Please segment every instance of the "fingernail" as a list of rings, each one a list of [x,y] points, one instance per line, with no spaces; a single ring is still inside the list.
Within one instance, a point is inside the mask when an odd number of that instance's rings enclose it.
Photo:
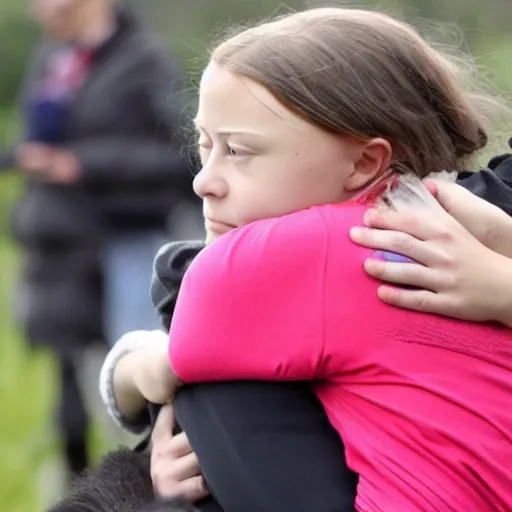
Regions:
[[[377,250],[371,254],[371,258],[378,259],[390,262],[407,263],[416,263],[414,259],[395,253],[381,250]]]
[[[360,239],[362,235],[365,228],[357,227],[352,227],[350,230],[350,237],[354,239]]]

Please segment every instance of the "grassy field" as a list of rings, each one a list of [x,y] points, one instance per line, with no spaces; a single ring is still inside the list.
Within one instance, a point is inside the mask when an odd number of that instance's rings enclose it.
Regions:
[[[0,176],[0,510],[12,512],[41,512],[41,498],[52,485],[52,475],[44,474],[58,459],[58,447],[52,426],[51,406],[55,389],[53,360],[49,354],[29,352],[14,324],[12,312],[12,290],[14,286],[19,256],[6,234],[8,222],[7,217],[10,206],[16,199],[21,183],[15,178]],[[489,41],[489,47],[482,48],[483,62],[493,69],[501,88],[512,90],[512,67],[507,64],[512,61],[512,44],[509,37],[499,41]],[[1,142],[11,138],[14,131],[11,117],[0,114],[0,128]],[[92,434],[95,457],[105,448],[97,429]]]

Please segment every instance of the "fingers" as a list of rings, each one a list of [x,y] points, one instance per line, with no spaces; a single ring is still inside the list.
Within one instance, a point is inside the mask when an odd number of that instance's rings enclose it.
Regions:
[[[187,455],[172,458],[170,453],[161,457],[157,457],[152,465],[152,476],[154,483],[157,482],[167,481],[172,482],[180,482],[193,477],[200,475],[201,473],[198,460],[194,452],[192,452]]]
[[[174,436],[168,446],[168,453],[172,456],[178,458],[184,457],[193,452],[187,436],[184,432]],[[197,464],[197,458],[196,461]]]
[[[417,212],[412,210],[405,212],[398,212],[388,209],[382,209],[372,208],[366,212],[364,219],[365,225],[368,227],[383,230],[398,231],[412,236],[420,240],[427,240],[435,237],[437,233],[436,222],[429,222],[432,217],[425,218],[425,214],[420,217]]]
[[[425,290],[407,290],[396,288],[389,286],[381,286],[378,290],[378,297],[384,302],[390,305],[404,309],[433,314],[446,314],[447,308],[442,297],[433,292]]]
[[[391,283],[396,284],[429,290],[438,291],[442,290],[446,283],[446,275],[442,272],[437,271],[421,265],[409,263],[405,263],[385,262],[369,258],[365,261],[364,266],[366,272],[374,278]]]
[[[200,470],[198,458],[192,450],[185,432],[173,437],[168,433],[169,441],[160,439],[160,444],[154,444],[151,459],[151,476],[155,490],[160,495],[167,498],[176,497],[181,497],[192,503],[208,496],[209,492]],[[169,419],[164,416],[164,420]]]
[[[169,405],[164,405],[161,409],[159,413],[153,430],[152,437],[152,441],[153,445],[159,444],[159,442],[168,438],[172,438],[172,432],[174,425],[174,414],[173,407]]]
[[[205,481],[202,476],[196,476],[185,481],[181,483],[181,487],[179,496],[180,496],[186,501],[190,503],[194,503],[200,500],[205,498],[209,495],[209,491]]]
[[[179,497],[189,503],[195,503],[207,497],[210,494],[203,476],[195,476],[197,477],[190,478],[184,481],[176,483],[177,482],[163,483],[161,490],[160,488],[155,488],[156,492],[163,498],[174,498]]]
[[[437,199],[438,191],[438,185],[437,187],[438,182],[435,180],[428,179],[424,181],[424,184],[428,191]]]
[[[351,229],[350,234],[351,239],[356,243],[365,247],[398,254],[406,257],[427,266],[435,264],[446,264],[446,256],[434,245],[425,243],[408,234],[396,231],[389,231],[378,229],[361,228],[357,227]]]
[[[434,194],[437,200],[446,211],[457,220],[460,222],[469,214],[468,209],[471,210],[471,199],[474,200],[475,196],[463,187],[454,183],[440,181],[435,183],[436,190],[436,194]]]

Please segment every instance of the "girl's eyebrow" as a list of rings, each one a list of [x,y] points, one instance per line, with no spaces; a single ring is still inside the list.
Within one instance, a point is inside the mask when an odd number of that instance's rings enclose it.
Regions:
[[[250,135],[260,137],[265,137],[265,134],[256,130],[247,129],[241,128],[237,128],[223,127],[215,131],[216,134],[225,136],[228,135]],[[199,122],[195,121],[194,120],[194,124],[197,131],[207,133],[207,131],[201,126]]]
[[[250,135],[264,138],[265,134],[259,131],[250,129],[238,128],[223,127],[215,131],[217,134],[222,135]]]
[[[225,136],[228,135],[238,135],[243,134],[250,135],[260,137],[264,137],[267,135],[264,133],[259,131],[246,128],[237,128],[223,127],[216,130],[216,134]],[[208,134],[207,130],[203,126],[200,119],[196,117],[193,121],[195,128],[198,132],[203,132],[206,134]]]

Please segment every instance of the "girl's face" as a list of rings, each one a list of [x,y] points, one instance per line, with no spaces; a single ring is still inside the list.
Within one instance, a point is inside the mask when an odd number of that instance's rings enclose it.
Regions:
[[[390,148],[388,142],[379,139],[363,142],[328,133],[309,123],[285,107],[263,86],[242,76],[232,73],[211,62],[202,77],[196,123],[199,134],[199,145],[202,167],[194,182],[194,190],[203,200],[203,211],[208,243],[232,229],[260,219],[279,216],[316,205],[344,202],[389,165]]]

